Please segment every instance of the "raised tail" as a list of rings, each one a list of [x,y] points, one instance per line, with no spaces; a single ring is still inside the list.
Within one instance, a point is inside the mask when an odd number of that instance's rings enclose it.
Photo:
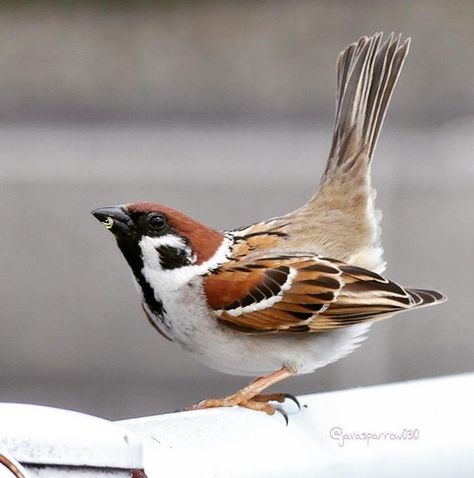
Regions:
[[[285,239],[285,247],[299,249],[301,242],[316,253],[331,257],[380,273],[384,270],[385,264],[380,237],[380,214],[374,206],[375,191],[371,188],[370,163],[392,93],[409,48],[409,40],[402,41],[391,34],[383,44],[381,33],[370,37],[363,37],[340,54],[337,69],[337,95],[334,134],[329,158],[317,192],[306,204],[282,218],[288,235]],[[298,242],[292,241],[291,234],[297,227]]]
[[[410,39],[406,39],[402,44],[400,36],[395,37],[392,33],[382,45],[382,32],[370,37],[363,37],[356,43],[351,44],[339,56],[337,68],[336,110],[334,132],[330,154],[323,177],[323,181],[328,176],[333,174],[347,161],[355,162],[358,155],[364,155],[369,163],[373,155],[391,96],[409,49]]]

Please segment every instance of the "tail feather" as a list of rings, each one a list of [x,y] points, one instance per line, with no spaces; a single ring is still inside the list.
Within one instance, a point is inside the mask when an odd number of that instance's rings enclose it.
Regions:
[[[338,62],[337,75],[336,110],[334,132],[330,155],[323,178],[347,161],[364,152],[370,162],[373,155],[391,96],[409,49],[410,39],[405,40],[402,44],[400,35],[396,39],[392,33],[381,46],[382,33],[369,37],[363,37],[356,43],[352,44],[340,54]]]
[[[411,307],[422,307],[439,303],[445,302],[447,299],[447,297],[438,291],[421,289],[406,289],[412,299],[413,299],[414,303]]]
[[[301,243],[307,244],[316,253],[331,257],[380,273],[385,267],[380,236],[380,223],[381,213],[375,209],[375,191],[372,187],[370,175],[370,163],[394,87],[409,49],[409,41],[391,35],[382,43],[382,33],[369,37],[364,37],[349,46],[340,54],[337,69],[337,90],[334,134],[329,158],[317,192],[306,204],[282,218],[288,236],[285,240],[285,248],[299,248]],[[304,228],[298,225],[298,240],[292,240],[292,233],[297,228],[291,224],[304,224]]]

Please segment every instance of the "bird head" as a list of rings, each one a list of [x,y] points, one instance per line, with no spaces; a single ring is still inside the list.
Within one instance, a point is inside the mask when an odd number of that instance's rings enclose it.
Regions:
[[[216,252],[224,239],[224,235],[216,230],[209,228],[180,212],[171,208],[159,204],[149,203],[136,203],[96,209],[92,213],[105,227],[113,233],[122,252],[137,278],[142,272],[144,266],[155,271],[162,271],[180,268],[191,265],[199,265],[211,258]]]

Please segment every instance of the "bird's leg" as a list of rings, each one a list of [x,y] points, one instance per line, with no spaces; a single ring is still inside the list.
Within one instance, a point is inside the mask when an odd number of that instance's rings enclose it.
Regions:
[[[283,397],[288,398],[283,394],[261,394],[261,392],[277,382],[294,375],[294,371],[284,365],[281,369],[266,376],[260,377],[251,382],[250,384],[233,394],[221,399],[212,399],[204,400],[193,406],[188,408],[188,410],[193,410],[217,407],[226,407],[239,406],[251,409],[265,412],[270,415],[275,414],[275,407],[266,402],[273,400],[279,401]]]

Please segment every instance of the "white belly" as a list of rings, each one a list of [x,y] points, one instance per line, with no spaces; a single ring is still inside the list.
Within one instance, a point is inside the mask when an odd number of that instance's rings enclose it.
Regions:
[[[200,281],[194,281],[172,292],[168,291],[162,298],[166,312],[166,321],[169,326],[173,340],[192,353],[203,363],[212,368],[228,374],[253,376],[266,374],[276,371],[285,365],[295,370],[297,374],[309,373],[341,358],[353,351],[364,338],[364,334],[368,331],[370,324],[360,324],[336,330],[320,333],[266,334],[247,334],[233,330],[221,324],[214,318],[210,316],[203,297]]]

